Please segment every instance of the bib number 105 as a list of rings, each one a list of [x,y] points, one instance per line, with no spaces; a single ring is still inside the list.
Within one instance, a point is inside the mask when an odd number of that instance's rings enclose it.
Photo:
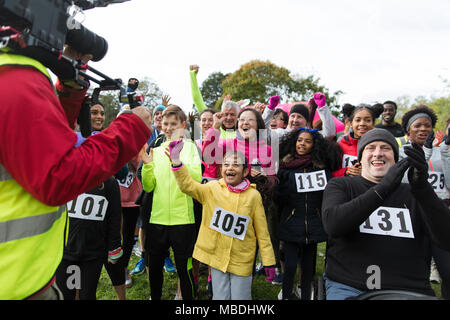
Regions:
[[[228,236],[242,240],[244,240],[250,219],[250,217],[227,211],[219,207],[215,207],[215,210],[212,217],[210,224],[210,228]]]

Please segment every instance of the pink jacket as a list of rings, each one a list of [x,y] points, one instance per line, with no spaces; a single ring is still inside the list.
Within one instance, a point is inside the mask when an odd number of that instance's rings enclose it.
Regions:
[[[220,131],[210,127],[208,131],[203,143],[202,149],[203,161],[209,166],[205,166],[205,171],[203,176],[213,178],[217,178],[217,170],[222,161],[223,156],[227,150],[237,150],[244,154],[247,159],[249,171],[252,168],[262,171],[268,176],[276,176],[275,164],[272,153],[271,147],[267,145],[264,140],[258,141],[247,141],[239,138],[239,134],[237,132],[237,138],[231,139],[220,139]]]

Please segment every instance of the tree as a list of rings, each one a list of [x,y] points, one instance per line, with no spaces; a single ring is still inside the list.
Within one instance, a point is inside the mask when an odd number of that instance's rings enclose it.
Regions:
[[[208,108],[214,109],[216,102],[221,98],[223,94],[223,90],[222,83],[229,74],[224,75],[223,73],[219,72],[214,72],[209,75],[202,83],[200,89],[204,102]]]
[[[151,109],[152,110],[156,106],[161,103],[162,96],[162,92],[158,85],[149,78],[144,76],[144,80],[140,80],[137,91],[145,97],[143,105]],[[105,122],[104,127],[106,128],[117,116],[120,111],[121,107],[121,103],[119,101],[119,91],[103,91],[99,99],[101,103],[105,106]]]
[[[328,89],[318,83],[320,79],[311,75],[306,77],[298,75],[292,75],[290,71],[286,68],[277,66],[269,61],[265,61],[253,60],[241,66],[241,68],[232,74],[228,75],[222,83],[223,89],[223,93],[222,98],[217,101],[216,106],[220,106],[225,95],[230,94],[233,100],[250,99],[252,103],[260,102],[264,103],[268,103],[271,96],[278,95],[286,102],[305,101],[310,100],[315,92],[321,92],[325,94],[327,98],[327,104],[332,108],[338,109],[337,102],[337,98],[343,92],[339,91],[330,94]]]

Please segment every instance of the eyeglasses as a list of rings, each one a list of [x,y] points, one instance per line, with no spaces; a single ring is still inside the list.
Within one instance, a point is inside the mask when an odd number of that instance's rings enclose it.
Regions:
[[[238,121],[243,122],[250,122],[248,123],[252,122],[256,122],[258,120],[254,119],[244,118],[239,118]]]

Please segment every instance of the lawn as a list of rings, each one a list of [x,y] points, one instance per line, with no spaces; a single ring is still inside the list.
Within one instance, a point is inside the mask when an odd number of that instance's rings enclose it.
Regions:
[[[254,279],[252,288],[253,300],[276,300],[279,292],[281,289],[281,285],[274,285],[265,281],[265,276],[261,275],[257,275]],[[128,288],[126,293],[128,300],[148,300],[150,295],[149,283],[146,273],[132,276],[133,282],[132,287]],[[99,283],[97,293],[97,300],[117,300],[115,293],[105,269],[103,269]],[[176,273],[169,273],[165,272],[164,277],[163,294],[162,298],[165,300],[173,300],[177,289],[177,277]],[[207,300],[207,271],[200,272],[199,283],[199,300]],[[325,243],[321,243],[318,248],[316,275],[322,275],[324,268],[324,261]],[[131,270],[140,258],[133,254],[129,266]],[[440,297],[440,285],[436,284],[431,284],[438,297]]]

